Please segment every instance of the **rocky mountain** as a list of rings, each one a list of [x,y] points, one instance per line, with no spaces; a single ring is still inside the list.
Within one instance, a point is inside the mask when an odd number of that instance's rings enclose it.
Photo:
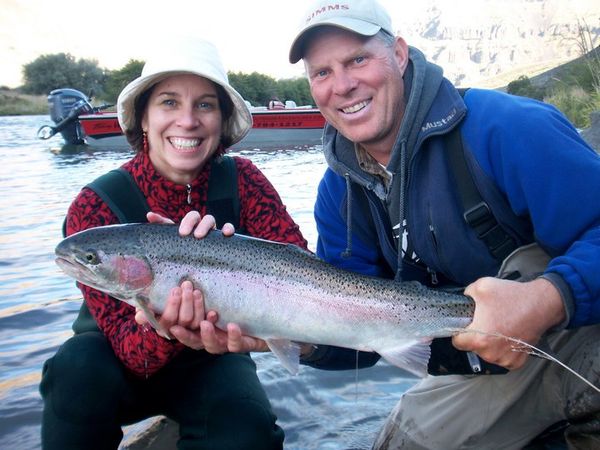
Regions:
[[[586,38],[591,39],[591,48],[600,45],[600,0],[459,0],[444,2],[431,0],[422,2],[407,14],[394,14],[394,20],[399,34],[405,37],[408,43],[424,51],[428,58],[444,68],[445,75],[459,86],[479,86],[494,87],[503,86],[522,75],[532,76],[580,56],[582,52],[582,29]]]

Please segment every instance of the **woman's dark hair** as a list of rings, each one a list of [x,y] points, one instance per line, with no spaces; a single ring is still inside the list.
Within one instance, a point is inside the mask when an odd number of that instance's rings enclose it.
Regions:
[[[134,124],[132,128],[125,133],[128,141],[135,150],[139,152],[143,150],[143,132],[141,124],[143,115],[148,103],[150,97],[156,84],[155,84],[143,92],[137,97],[134,103]]]
[[[226,129],[230,129],[229,123],[234,111],[234,106],[230,96],[223,87],[218,84],[214,83],[216,88],[218,101],[222,116],[222,130]],[[218,157],[225,152],[223,151],[228,148],[232,145],[232,140],[230,135],[226,136],[222,134],[221,139],[221,149],[216,153],[219,153]]]
[[[133,148],[138,152],[143,150],[143,141],[142,118],[148,104],[149,99],[157,82],[138,96],[134,103],[134,126],[125,133],[128,141]],[[232,100],[223,87],[218,84],[213,82],[216,89],[218,102],[222,117],[222,129],[226,129],[233,114],[234,106]],[[232,143],[231,137],[222,135],[220,150],[219,148],[214,156],[220,156]]]

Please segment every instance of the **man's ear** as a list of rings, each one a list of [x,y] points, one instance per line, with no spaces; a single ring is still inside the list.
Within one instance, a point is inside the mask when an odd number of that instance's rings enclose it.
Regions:
[[[402,74],[403,76],[408,64],[409,59],[408,55],[409,51],[408,50],[408,46],[405,40],[401,37],[396,37],[394,47],[394,53]]]

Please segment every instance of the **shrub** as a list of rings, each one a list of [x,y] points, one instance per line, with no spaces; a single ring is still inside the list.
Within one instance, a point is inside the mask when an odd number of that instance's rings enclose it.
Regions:
[[[77,60],[69,54],[61,53],[49,55],[42,55],[32,62],[23,66],[24,84],[22,89],[24,93],[41,95],[48,94],[51,90],[59,88],[73,88],[88,94],[92,93],[101,94],[105,75],[103,70],[98,67],[97,61],[82,59]]]
[[[562,86],[554,89],[552,93],[543,100],[555,106],[578,128],[587,128],[590,124],[590,113],[600,109],[600,93],[596,91],[589,93],[579,86]]]
[[[542,100],[544,97],[545,93],[543,88],[534,86],[531,81],[527,76],[521,76],[516,80],[510,82],[507,87],[507,92],[510,94]]]

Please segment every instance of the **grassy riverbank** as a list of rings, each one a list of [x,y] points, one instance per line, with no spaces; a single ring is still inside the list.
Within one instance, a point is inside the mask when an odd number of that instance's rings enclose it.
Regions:
[[[0,116],[17,115],[44,115],[48,114],[48,110],[47,95],[29,95],[20,93],[14,90],[6,89],[0,89]]]

